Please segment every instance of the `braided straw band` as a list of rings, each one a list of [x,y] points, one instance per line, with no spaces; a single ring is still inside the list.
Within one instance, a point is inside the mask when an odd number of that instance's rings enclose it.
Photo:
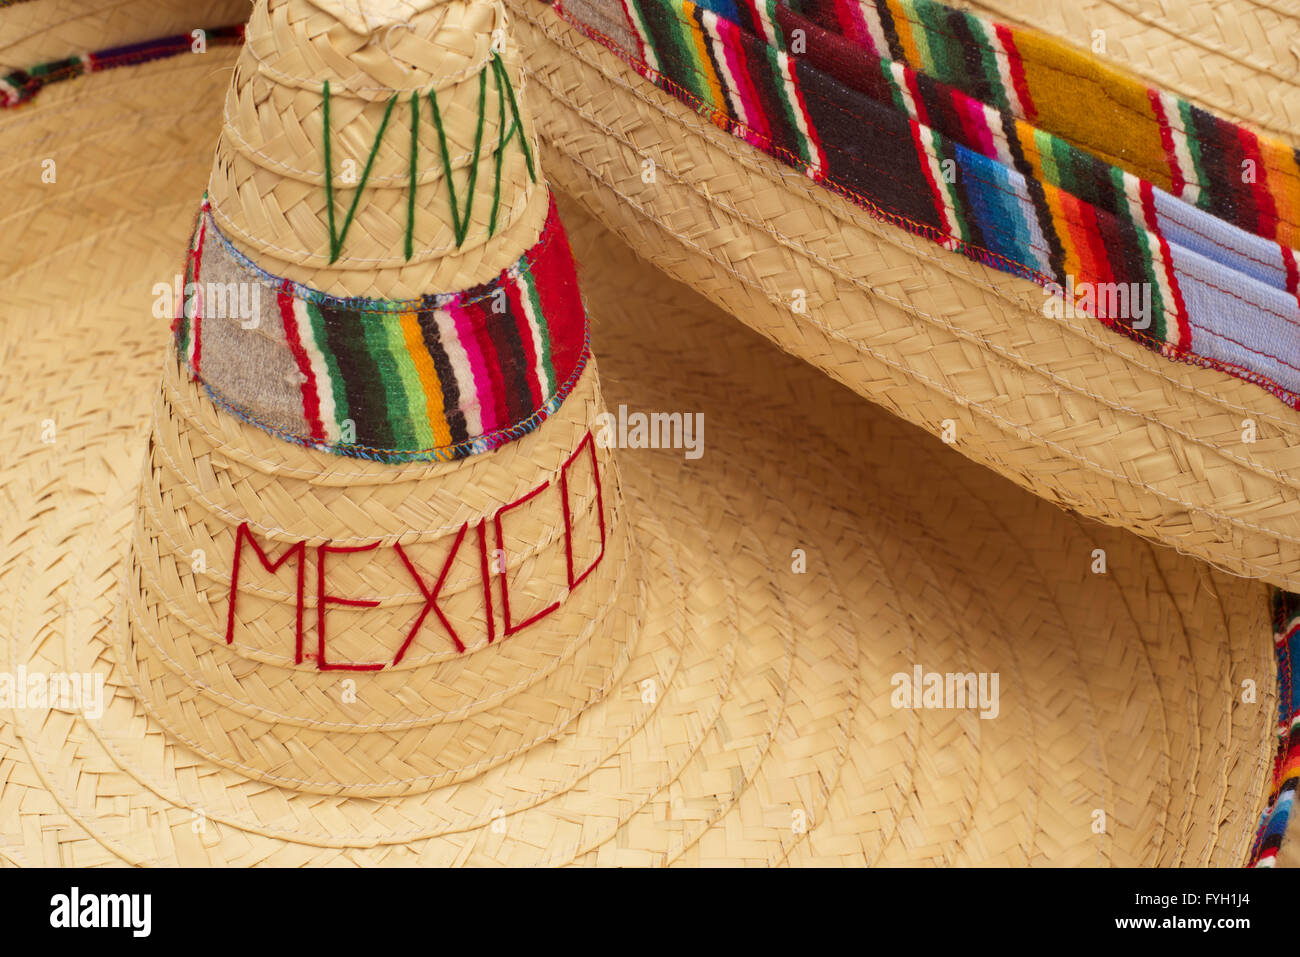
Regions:
[[[305,446],[378,461],[451,460],[494,449],[533,430],[559,407],[582,373],[588,359],[588,330],[569,245],[553,201],[540,238],[518,261],[489,282],[462,291],[402,301],[335,297],[267,273],[237,250],[219,230],[206,203],[196,225],[183,290],[177,290],[185,306],[175,324],[176,345],[191,373],[220,407],[278,437]]]
[[[626,667],[638,634],[640,565],[622,508],[617,474],[592,436],[601,404],[593,367],[548,426],[490,455],[459,463],[384,465],[328,456],[269,438],[215,409],[173,361],[164,376],[140,498],[124,605],[128,626],[121,658],[147,710],[179,740],[223,767],[298,791],[369,796],[420,792],[471,777],[559,733],[603,695]]]

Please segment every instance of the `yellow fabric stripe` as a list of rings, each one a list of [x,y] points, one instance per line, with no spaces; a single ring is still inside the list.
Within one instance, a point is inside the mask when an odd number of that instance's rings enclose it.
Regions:
[[[426,409],[428,422],[432,432],[434,446],[441,447],[450,445],[452,440],[444,409],[442,389],[419,326],[417,312],[405,312],[400,315],[400,323],[407,351],[418,377],[426,397]]]

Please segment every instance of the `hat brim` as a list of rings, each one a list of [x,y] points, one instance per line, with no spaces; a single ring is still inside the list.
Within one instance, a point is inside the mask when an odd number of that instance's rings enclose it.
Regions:
[[[553,182],[648,259],[781,346],[933,435],[956,422],[956,450],[1044,497],[1242,575],[1300,589],[1300,489],[1292,451],[1300,441],[1300,417],[1262,389],[1217,370],[1173,361],[1104,328],[1088,315],[1045,318],[1043,287],[945,250],[868,212],[719,128],[705,116],[654,86],[570,13],[512,0],[534,110],[549,117],[541,130],[545,163]]]
[[[1299,28],[1296,8],[1251,0],[1225,0],[1215,5],[1215,16],[1205,16],[1194,4],[1163,5],[1158,12],[1136,3],[1089,2],[1069,4],[1031,0],[973,0],[970,8],[1005,22],[1026,26],[1081,44],[1089,44],[1100,30],[1105,45],[1096,54],[1211,111],[1300,146],[1300,79],[1295,68],[1296,54],[1292,44]]]
[[[45,143],[68,178],[17,194],[1,253],[0,297],[13,308],[3,328],[4,405],[21,428],[0,478],[8,518],[0,548],[0,594],[6,596],[0,671],[104,675],[104,712],[14,707],[0,725],[0,859],[13,864],[1012,864],[1240,864],[1249,852],[1274,751],[1272,659],[1264,589],[1107,527],[1081,521],[978,467],[775,349],[636,258],[574,209],[565,211],[587,294],[608,406],[701,411],[707,423],[706,454],[688,461],[680,449],[618,449],[619,472],[647,589],[632,652],[615,685],[551,738],[472,778],[416,794],[379,798],[323,795],[242,775],[177,742],[142,706],[121,663],[122,608],[141,469],[166,349],[166,322],[149,319],[149,282],[173,270],[203,184],[233,53],[213,51],[65,83],[0,127],[4,140]],[[997,719],[982,720],[977,708],[896,708],[892,675],[924,672],[1001,675]],[[1259,685],[1257,701],[1241,703],[1244,680]]]

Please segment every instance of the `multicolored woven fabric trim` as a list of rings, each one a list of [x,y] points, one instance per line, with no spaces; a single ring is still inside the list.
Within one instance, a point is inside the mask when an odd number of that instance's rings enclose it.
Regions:
[[[406,300],[340,299],[265,272],[235,248],[214,222],[206,199],[197,222],[178,299],[183,306],[173,326],[177,351],[214,401],[229,412],[277,436],[308,447],[380,461],[451,460],[496,448],[533,430],[560,406],[579,378],[589,357],[589,332],[570,247],[552,198],[548,217],[537,241],[518,261],[489,282],[465,290]]]
[[[12,108],[28,102],[45,87],[53,83],[116,67],[133,65],[193,51],[195,38],[189,33],[115,47],[47,62],[24,70],[14,70],[0,78],[0,108]],[[204,29],[205,45],[226,45],[242,43],[245,28],[240,24]]]
[[[1046,288],[1045,316],[1075,308],[1171,358],[1220,369],[1261,385],[1293,407],[1300,409],[1300,272],[1293,246],[1300,237],[1300,164],[1294,151],[1139,84],[1048,37],[998,25],[927,0],[806,0],[800,11],[773,0],[557,0],[553,7],[576,27],[619,54],[645,77],[721,126],[877,216],[996,268],[1032,279]],[[1079,108],[1103,96],[1113,109]]]
[[[1300,659],[1300,595],[1277,590],[1272,596],[1274,637],[1278,669],[1279,721],[1277,729],[1278,745],[1269,803],[1263,815],[1250,858],[1250,866],[1270,867],[1275,864],[1293,812],[1297,783],[1300,779],[1300,685],[1294,681],[1293,662]]]

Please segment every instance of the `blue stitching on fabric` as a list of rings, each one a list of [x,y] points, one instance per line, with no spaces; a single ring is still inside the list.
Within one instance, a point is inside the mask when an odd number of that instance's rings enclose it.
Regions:
[[[534,430],[558,409],[572,391],[590,360],[590,323],[585,302],[583,302],[584,320],[583,348],[577,364],[568,378],[545,403],[526,418],[510,426],[449,446],[416,450],[382,449],[346,443],[329,444],[314,441],[307,437],[270,425],[228,400],[203,380],[198,380],[211,401],[220,408],[244,422],[276,437],[305,448],[388,464],[396,464],[415,461],[453,461],[486,451],[493,451]],[[185,369],[189,368],[188,363],[178,357]]]

